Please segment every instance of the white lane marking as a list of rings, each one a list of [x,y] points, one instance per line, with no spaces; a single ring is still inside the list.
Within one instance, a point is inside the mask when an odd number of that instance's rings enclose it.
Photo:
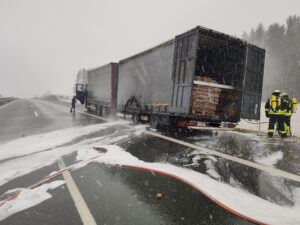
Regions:
[[[35,110],[34,113],[37,118],[39,115]]]
[[[144,131],[144,133],[161,138],[166,140],[192,148],[199,150],[200,150],[205,154],[213,155],[218,156],[225,159],[238,163],[266,172],[270,173],[272,175],[278,176],[292,180],[298,182],[300,182],[300,176],[295,174],[289,173],[285,171],[278,169],[253,162],[243,159],[229,155],[213,150],[209,149],[193,144],[185,142],[166,136],[156,133],[149,131]],[[101,117],[100,117],[86,113],[84,114],[95,117],[101,119]]]
[[[18,101],[20,100],[18,98],[17,100],[13,100],[12,102],[5,104],[4,105],[0,107],[0,110]]]
[[[189,143],[179,140],[166,136],[156,133],[149,131],[144,131],[144,133],[164,139],[187,147],[196,149],[201,151],[205,154],[213,155],[216,156],[244,165],[269,173],[273,175],[278,176],[292,180],[298,182],[300,182],[300,176],[295,174],[290,173],[271,167],[256,163],[243,159],[229,155],[213,150],[209,149],[193,144]]]
[[[69,171],[67,170],[65,170],[62,174],[66,182],[66,184],[73,200],[75,204],[75,206],[77,210],[84,225],[97,225],[97,224],[88,207],[76,184],[73,179]],[[66,167],[66,166],[62,159],[60,158],[58,161],[59,168],[62,169]]]

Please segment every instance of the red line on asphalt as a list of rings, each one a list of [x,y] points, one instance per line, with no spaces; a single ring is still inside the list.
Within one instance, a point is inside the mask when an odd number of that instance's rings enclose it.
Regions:
[[[139,166],[124,165],[120,167],[123,167],[133,169],[148,171],[157,173],[171,177],[172,177],[185,183],[191,186],[209,198],[214,202],[231,213],[248,221],[252,222],[256,224],[263,225],[268,225],[268,224],[257,220],[252,218],[237,211],[228,206],[227,205],[211,195],[207,192],[194,184],[188,180],[187,180],[184,178],[174,174],[156,169],[155,169]]]
[[[67,167],[63,168],[60,170],[56,172],[51,175],[48,175],[44,177],[44,178],[33,184],[27,187],[28,189],[32,189],[41,185],[42,184],[47,182],[60,175],[65,171],[67,170],[71,170],[72,168],[73,167],[79,163],[85,162],[88,163],[103,155],[99,155],[85,161],[81,161],[77,163],[71,165]],[[4,205],[5,203],[14,199],[18,197],[21,191],[16,191],[0,202],[0,207]]]

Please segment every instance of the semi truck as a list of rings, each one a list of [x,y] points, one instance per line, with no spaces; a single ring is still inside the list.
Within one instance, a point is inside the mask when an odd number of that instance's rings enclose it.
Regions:
[[[89,108],[93,107],[96,112],[102,115],[121,113],[123,115],[129,115],[135,123],[143,121],[148,122],[155,128],[162,126],[177,127],[185,127],[204,125],[219,126],[223,123],[232,126],[242,119],[259,119],[264,69],[265,50],[250,44],[244,40],[216,31],[199,26],[163,43],[140,53],[119,61],[118,63],[113,63],[88,71],[88,79],[87,86],[77,85],[76,94],[77,98]]]

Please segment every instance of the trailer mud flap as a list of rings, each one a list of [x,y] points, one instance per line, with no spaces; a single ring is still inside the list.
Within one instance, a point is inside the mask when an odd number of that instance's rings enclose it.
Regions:
[[[243,84],[242,103],[241,118],[246,119],[252,119],[259,120],[260,118],[261,97],[262,93],[263,76],[264,70],[265,50],[250,44],[248,44],[246,54],[244,78]]]

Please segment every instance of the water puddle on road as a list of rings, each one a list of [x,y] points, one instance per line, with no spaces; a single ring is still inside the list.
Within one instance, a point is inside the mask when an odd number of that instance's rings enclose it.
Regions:
[[[221,158],[201,153],[201,151],[193,149],[151,136],[147,135],[140,135],[121,145],[124,149],[141,160],[148,162],[166,162],[175,165],[191,169],[198,172],[206,174],[216,180],[229,184],[234,187],[239,188],[274,203],[284,206],[292,206],[296,204],[295,199],[295,191],[300,187],[299,183],[278,177],[272,176],[271,174],[252,168]],[[300,165],[300,153],[298,150],[299,143],[294,140],[269,139],[251,134],[245,134],[234,132],[224,132],[214,136],[196,135],[192,136],[176,137],[187,142],[195,144],[215,150],[229,155],[236,156],[251,161],[270,166],[296,174],[299,173]]]

